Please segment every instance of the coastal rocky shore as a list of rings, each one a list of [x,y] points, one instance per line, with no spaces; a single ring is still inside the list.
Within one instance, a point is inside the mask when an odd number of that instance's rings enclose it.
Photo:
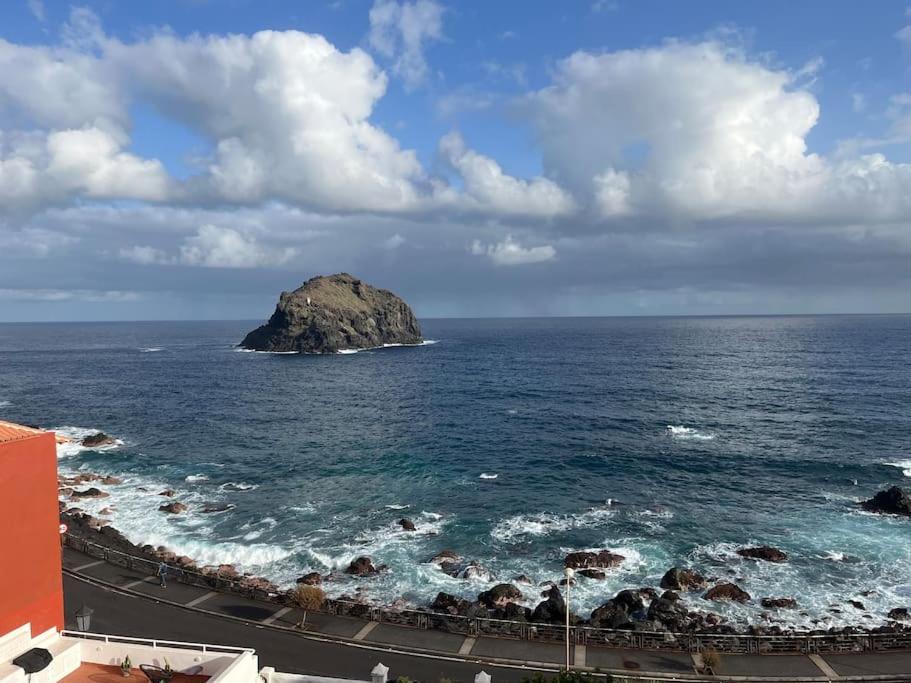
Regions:
[[[400,298],[390,291],[376,288],[346,273],[314,277],[292,292],[282,292],[274,312],[267,323],[248,333],[239,346],[244,349],[271,352],[336,353],[341,351],[374,348],[386,345],[415,345],[423,342],[420,327],[410,307]]]
[[[801,611],[799,595],[751,595],[735,581],[685,566],[673,566],[665,572],[657,586],[640,586],[621,590],[587,614],[572,614],[574,625],[644,632],[770,635],[797,634],[787,623],[787,614]],[[564,595],[566,578],[538,581],[529,576],[499,577],[476,561],[447,548],[426,559],[426,563],[455,579],[485,582],[488,586],[473,599],[441,591],[428,605],[414,606],[401,599],[383,607],[394,610],[424,610],[461,617],[486,618],[530,623],[563,624],[566,618]],[[134,544],[109,522],[110,510],[103,507],[92,516],[79,507],[82,500],[107,498],[105,487],[122,484],[118,477],[88,472],[59,476],[60,516],[72,535],[116,551],[227,581],[227,587],[243,592],[257,591],[279,601],[289,601],[289,592],[268,579],[239,571],[233,564],[203,565],[166,547]],[[333,600],[363,606],[363,610],[378,606],[368,600],[362,580],[389,571],[387,567],[369,556],[352,557],[347,567],[324,574],[312,571],[298,577],[297,584],[318,585],[336,582],[353,590]],[[893,633],[911,630],[911,615],[907,606],[897,605],[884,615],[869,614],[860,600],[852,599],[831,607],[833,614],[849,608],[863,613],[860,618],[885,622],[876,627],[853,626],[813,630],[811,634]],[[575,571],[575,581],[602,581],[627,560],[622,553],[609,549],[568,552],[562,565]],[[878,514],[911,516],[911,500],[903,490],[895,486],[860,504],[861,509]],[[761,621],[744,629],[704,607],[706,603],[753,603],[762,606]],[[735,553],[750,562],[779,564],[791,561],[786,552],[770,546],[742,546]],[[160,490],[162,515],[185,515],[189,508],[169,489]],[[194,512],[209,514],[229,509],[222,503],[195,503]],[[395,523],[403,533],[420,532],[420,525],[404,517]],[[103,434],[86,439],[92,443],[103,442]]]

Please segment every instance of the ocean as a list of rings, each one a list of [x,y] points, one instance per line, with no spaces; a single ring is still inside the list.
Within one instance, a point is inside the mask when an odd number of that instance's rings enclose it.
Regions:
[[[763,620],[760,597],[797,597],[799,609],[771,617],[798,628],[881,624],[889,608],[911,605],[911,521],[863,513],[856,504],[884,487],[911,483],[911,316],[823,316],[817,317],[617,318],[423,320],[424,334],[435,344],[326,356],[241,353],[233,347],[257,322],[0,324],[0,419],[36,424],[76,437],[102,429],[120,442],[97,451],[66,444],[58,452],[61,472],[92,471],[124,478],[107,499],[77,503],[92,513],[111,506],[113,524],[136,543],[162,544],[205,563],[231,563],[289,586],[303,573],[344,568],[355,556],[368,555],[390,570],[369,579],[342,578],[324,584],[329,595],[353,594],[358,587],[367,600],[425,605],[440,591],[471,597],[493,584],[525,573],[537,583],[560,578],[566,552],[607,548],[627,557],[604,581],[581,578],[572,594],[573,610],[584,615],[623,588],[654,586],[672,565],[691,566],[718,580],[735,581],[754,597],[747,605],[718,605],[687,595],[691,608],[716,611],[741,624]],[[453,579],[426,560],[446,548],[489,569],[492,581]],[[735,549],[756,543],[782,548],[791,560],[775,565],[741,559]],[[164,487],[191,508],[183,516],[158,513]],[[202,503],[218,501],[234,506],[222,513],[202,513]],[[528,606],[537,603],[541,589],[522,586]],[[406,533],[396,523],[402,516],[413,520],[418,531]]]

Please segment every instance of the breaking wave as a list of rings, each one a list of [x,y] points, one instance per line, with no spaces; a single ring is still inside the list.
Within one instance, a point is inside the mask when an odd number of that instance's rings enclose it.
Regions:
[[[707,441],[716,439],[716,435],[712,433],[706,433],[698,431],[697,429],[680,425],[674,426],[669,424],[666,429],[667,433],[673,438],[683,440],[694,440]]]

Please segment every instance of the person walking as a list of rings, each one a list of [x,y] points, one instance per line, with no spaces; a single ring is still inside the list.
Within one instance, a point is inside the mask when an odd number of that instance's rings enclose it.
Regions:
[[[168,565],[164,562],[160,562],[158,569],[157,575],[159,579],[160,585],[162,589],[166,588],[166,577],[168,570]]]

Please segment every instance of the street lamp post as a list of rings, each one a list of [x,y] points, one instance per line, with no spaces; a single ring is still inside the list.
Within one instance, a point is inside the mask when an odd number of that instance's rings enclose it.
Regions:
[[[571,667],[570,646],[570,593],[575,571],[570,567],[566,567],[564,572],[566,581],[565,607],[566,617],[566,670],[569,671]]]

